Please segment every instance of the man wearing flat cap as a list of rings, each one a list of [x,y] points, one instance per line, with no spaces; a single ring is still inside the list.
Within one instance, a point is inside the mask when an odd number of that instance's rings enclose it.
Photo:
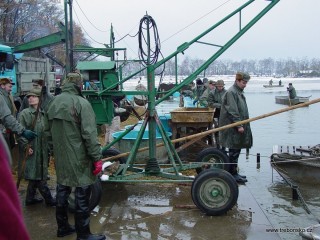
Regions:
[[[249,74],[241,72],[237,72],[234,84],[226,92],[223,96],[222,101],[219,122],[220,127],[245,120],[249,118],[249,114],[245,96],[244,96],[243,92],[250,78]],[[250,125],[249,123],[246,124],[242,124],[232,128],[230,128],[220,131],[219,136],[221,146],[229,149],[230,172],[238,183],[243,183],[247,182],[246,176],[238,174],[238,159],[242,148],[251,148],[253,140],[252,139],[252,135]]]
[[[53,150],[55,158],[56,173],[57,177],[56,212],[56,219],[58,227],[57,233],[57,237],[63,237],[77,232],[77,239],[90,239],[101,240],[105,239],[105,235],[93,235],[90,231],[90,218],[89,201],[91,193],[91,186],[97,179],[97,175],[102,171],[102,166],[100,146],[97,133],[95,114],[91,105],[81,94],[83,83],[82,75],[78,73],[69,73],[63,83],[61,94],[55,97],[49,104],[45,116],[45,129],[52,138]],[[70,225],[68,221],[68,198],[73,187],[75,187],[75,199],[76,207],[74,216],[75,222],[75,226]]]
[[[15,84],[8,78],[1,78],[0,81],[0,94],[2,97],[1,101],[9,108],[10,112],[11,115],[14,116],[16,115],[16,107],[15,107],[13,99],[11,95],[12,87]],[[15,145],[15,141],[14,134],[9,130],[11,129],[7,129],[1,124],[0,128],[9,147],[12,150]]]
[[[15,83],[12,83],[11,79],[7,78],[0,78],[0,130],[5,138],[7,143],[10,148],[14,147],[15,143],[14,139],[13,134],[14,133],[21,135],[29,140],[35,139],[36,135],[33,131],[27,130],[19,123],[15,117],[15,108],[11,94],[12,86]]]

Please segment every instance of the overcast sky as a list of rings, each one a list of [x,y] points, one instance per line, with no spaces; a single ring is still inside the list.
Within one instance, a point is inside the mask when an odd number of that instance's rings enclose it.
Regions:
[[[74,12],[74,21],[79,22],[93,46],[99,47],[103,46],[97,43],[109,43],[109,31],[112,23],[115,33],[116,41],[128,33],[134,35],[138,30],[140,20],[147,12],[156,22],[159,33],[163,55],[167,56],[175,51],[178,46],[193,39],[221,19],[247,1],[245,0],[200,0],[196,1],[174,0],[118,0],[114,1],[100,0],[73,0]],[[262,59],[270,57],[274,59],[301,58],[320,58],[320,0],[282,0],[273,8],[226,51],[218,59],[230,59],[234,60],[249,59]],[[214,31],[207,37],[200,40],[219,45],[224,45],[238,28],[238,17],[225,24],[219,31]],[[193,58],[208,59],[218,48],[200,44],[194,44],[185,54]],[[116,47],[126,47],[128,58],[138,58],[138,38],[128,37],[116,44]],[[257,0],[244,11],[242,17],[245,23],[254,16],[270,2],[265,0]]]

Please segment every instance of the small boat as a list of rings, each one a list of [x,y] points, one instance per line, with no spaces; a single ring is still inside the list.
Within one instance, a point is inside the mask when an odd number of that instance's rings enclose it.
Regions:
[[[312,96],[305,97],[297,96],[296,98],[292,99],[289,98],[289,96],[275,96],[275,102],[279,104],[289,105],[289,106],[298,104],[306,102],[308,102],[310,97]]]
[[[263,87],[267,88],[271,88],[284,87],[284,85],[271,85],[267,84],[269,85],[263,85]]]
[[[320,184],[320,145],[317,145],[311,148],[298,148],[292,147],[293,151],[287,151],[287,152],[280,150],[275,150],[275,146],[273,152],[277,152],[271,155],[271,165],[283,178],[293,180],[293,182],[302,183]],[[285,148],[282,150],[287,150]]]

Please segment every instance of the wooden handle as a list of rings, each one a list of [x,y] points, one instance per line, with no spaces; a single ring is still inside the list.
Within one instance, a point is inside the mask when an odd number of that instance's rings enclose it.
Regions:
[[[202,137],[206,136],[212,133],[231,128],[244,124],[258,120],[275,115],[292,110],[299,108],[304,107],[320,102],[320,98],[319,98],[307,102],[288,107],[275,111],[265,114],[260,115],[256,117],[247,119],[242,121],[223,126],[224,127],[215,128],[210,130],[195,134],[180,138],[172,140],[172,143],[175,143],[183,141],[190,140],[195,138]],[[113,160],[119,158],[128,156],[131,152],[127,152],[118,155],[102,159],[102,161],[106,161]],[[149,149],[149,147],[138,148],[137,152],[140,152],[145,151]],[[160,143],[156,145],[156,147],[160,147],[164,146],[164,143]]]

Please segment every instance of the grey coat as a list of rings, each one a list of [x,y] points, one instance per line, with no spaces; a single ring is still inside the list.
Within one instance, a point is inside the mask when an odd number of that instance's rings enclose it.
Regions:
[[[222,99],[221,112],[220,110],[219,127],[238,122],[244,120],[249,119],[249,115],[245,97],[243,93],[243,89],[241,89],[235,84],[227,90]],[[251,129],[249,123],[243,125],[244,129],[244,133],[240,134],[237,130],[238,127],[235,127],[220,131],[219,135],[221,146],[233,149],[250,148],[253,142]]]

